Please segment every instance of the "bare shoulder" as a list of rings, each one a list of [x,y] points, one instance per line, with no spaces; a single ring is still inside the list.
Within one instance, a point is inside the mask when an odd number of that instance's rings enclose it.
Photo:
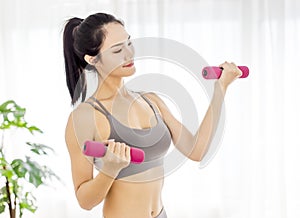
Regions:
[[[65,139],[68,146],[68,147],[77,146],[83,145],[84,141],[87,140],[94,140],[95,127],[94,110],[92,106],[86,103],[81,103],[78,107],[73,110],[69,115],[65,131]]]
[[[151,102],[155,104],[155,105],[159,110],[162,114],[168,113],[170,112],[167,106],[163,100],[154,92],[145,92],[141,94],[143,94],[143,96],[144,96],[150,100]]]
[[[151,101],[158,109],[163,119],[170,129],[172,129],[172,130],[177,128],[181,125],[180,124],[173,115],[171,111],[169,109],[167,105],[163,100],[163,99],[159,97],[156,93],[152,92],[143,93],[143,95]],[[172,128],[173,127],[175,128]]]
[[[81,103],[80,105],[71,112],[68,119],[67,128],[70,127],[78,127],[79,129],[79,126],[90,126],[92,125],[91,120],[92,122],[91,118],[93,113],[93,109],[90,105],[85,103]]]
[[[66,129],[66,136],[71,135],[73,139],[76,138],[79,144],[83,144],[84,140],[92,140],[101,141],[109,138],[110,130],[110,126],[109,122],[104,114],[98,111],[91,105],[87,103],[80,103],[77,108],[72,111],[69,117],[68,122]]]

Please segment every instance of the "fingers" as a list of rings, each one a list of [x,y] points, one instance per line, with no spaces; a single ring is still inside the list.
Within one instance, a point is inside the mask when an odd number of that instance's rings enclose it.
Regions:
[[[104,140],[103,143],[105,144],[109,144],[109,142],[114,142],[116,140],[114,139],[106,139],[108,140]]]
[[[219,66],[222,70],[222,74],[220,78],[219,79],[220,84],[222,84],[225,88],[226,89],[229,85],[230,84],[236,79],[242,75],[242,72],[237,66],[234,62],[229,62],[225,61],[225,62],[219,65]]]
[[[109,151],[112,153],[114,153],[115,148],[115,144],[114,140],[105,140],[104,143],[108,144],[107,149]]]
[[[218,66],[221,68],[222,68],[226,67],[229,63],[226,61]]]
[[[116,142],[113,140],[105,140],[103,142],[108,144],[107,149],[105,154],[102,158],[102,165],[100,171],[105,174],[113,178],[116,178],[119,173],[123,168],[127,167],[130,163],[130,147],[128,146],[124,143]]]
[[[128,161],[130,161],[130,147],[124,143],[120,143],[120,157],[125,160]]]
[[[117,145],[115,149],[115,154],[118,154],[120,158],[124,159],[122,160],[130,161],[130,147],[124,143],[116,143]]]
[[[221,68],[223,68],[221,69],[229,72],[230,72],[234,75],[238,77],[242,75],[242,72],[234,62],[230,62],[230,63],[226,61],[218,66]]]
[[[115,155],[121,158],[126,160],[130,160],[130,147],[124,143],[116,142],[115,142],[113,138],[112,140],[104,140],[103,142],[106,144],[108,144],[107,149],[109,151]]]
[[[228,68],[233,67],[237,67],[235,63],[233,62],[230,63],[226,61],[225,62],[219,65],[219,67],[225,69],[223,68],[227,68],[230,67]]]
[[[111,152],[112,153],[114,153],[115,147],[115,143],[113,141],[109,141],[108,143],[107,150]]]
[[[115,144],[115,148],[114,153],[115,155],[120,156],[120,152],[121,148],[119,147],[121,147],[121,143],[120,142],[116,142]]]
[[[125,150],[125,154],[126,160],[130,161],[131,158],[130,153],[130,147],[128,146],[126,146]]]
[[[120,150],[119,148],[120,152],[119,153],[121,157],[124,157],[125,151],[125,143],[120,143]]]

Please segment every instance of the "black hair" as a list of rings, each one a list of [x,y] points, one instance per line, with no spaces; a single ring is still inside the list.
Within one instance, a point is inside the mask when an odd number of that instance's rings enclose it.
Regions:
[[[82,97],[81,101],[84,102],[86,95],[86,79],[84,71],[88,64],[84,59],[84,55],[94,56],[98,55],[101,47],[105,38],[105,32],[103,28],[104,25],[113,22],[118,23],[124,26],[123,21],[117,19],[112,15],[104,13],[97,13],[87,17],[86,19],[77,18],[75,17],[68,20],[64,28],[63,37],[63,45],[65,65],[66,79],[67,85],[72,99],[71,104],[73,105],[77,102],[82,92]]]

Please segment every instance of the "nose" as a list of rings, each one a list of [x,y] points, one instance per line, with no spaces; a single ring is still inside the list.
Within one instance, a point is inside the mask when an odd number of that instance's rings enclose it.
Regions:
[[[131,44],[132,45],[127,45],[124,47],[125,53],[125,59],[128,60],[132,59],[134,55],[135,51],[133,45]]]

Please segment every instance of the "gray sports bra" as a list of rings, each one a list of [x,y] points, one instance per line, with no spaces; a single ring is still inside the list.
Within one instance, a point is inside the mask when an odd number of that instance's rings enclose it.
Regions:
[[[159,166],[163,164],[164,156],[167,152],[171,142],[171,135],[168,128],[157,110],[147,98],[140,93],[139,93],[152,109],[155,115],[157,123],[154,127],[143,129],[130,128],[121,123],[111,115],[108,111],[96,98],[92,97],[93,103],[89,102],[85,102],[90,104],[97,110],[104,114],[108,120],[110,124],[110,134],[109,139],[115,139],[116,142],[122,142],[126,144],[131,147],[135,147],[143,150],[145,154],[145,158],[143,163],[139,164],[130,163],[128,167],[122,169],[116,179],[117,179],[135,174],[145,171],[151,168]],[[95,167],[99,170],[102,164],[101,158],[95,158],[94,161]]]

